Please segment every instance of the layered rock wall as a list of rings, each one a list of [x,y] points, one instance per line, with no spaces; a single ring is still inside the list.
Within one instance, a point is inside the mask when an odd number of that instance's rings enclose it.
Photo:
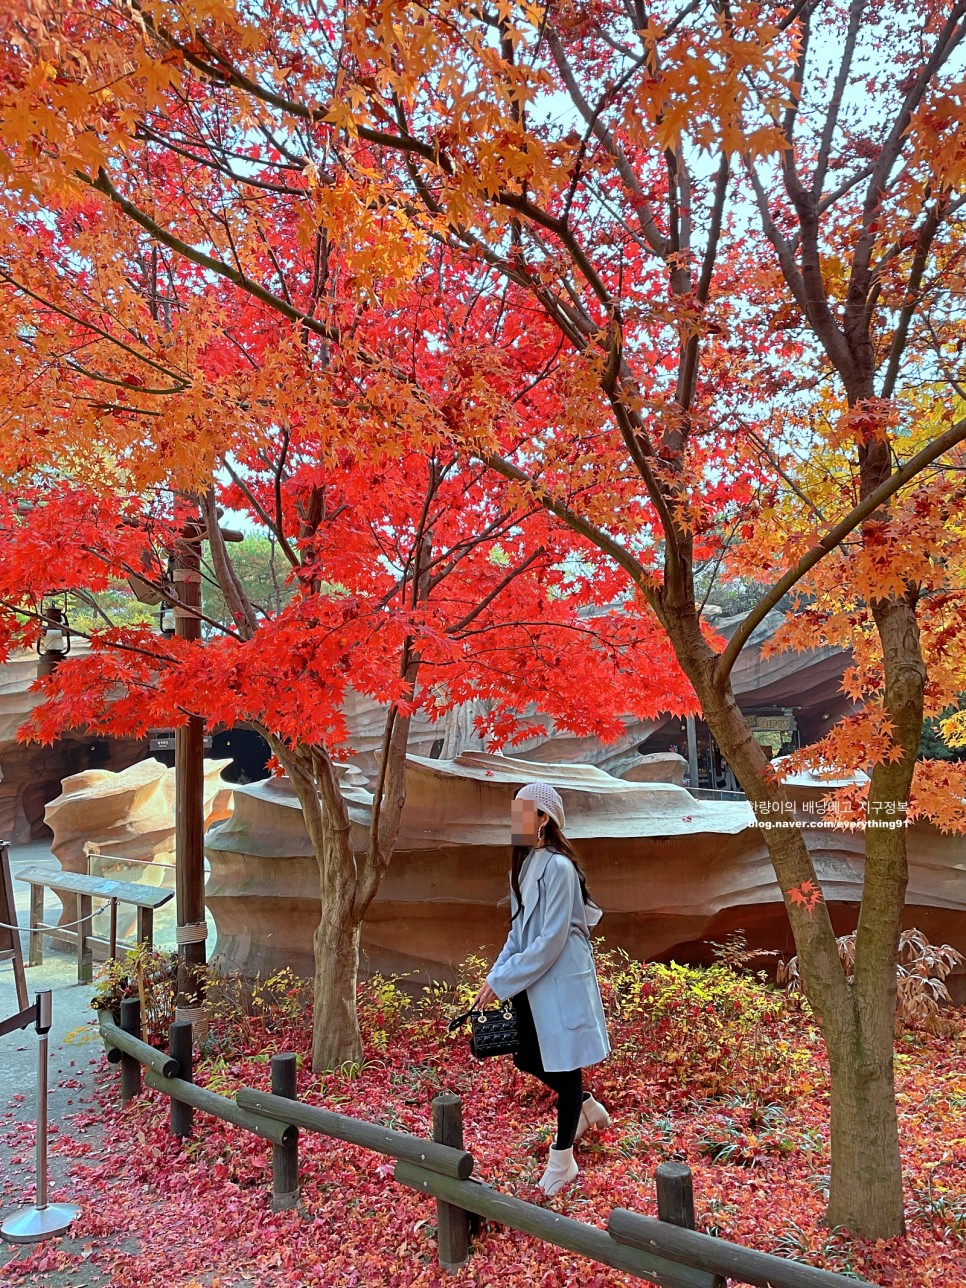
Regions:
[[[619,781],[593,766],[537,765],[521,760],[469,753],[449,762],[410,757],[407,801],[397,850],[362,926],[362,971],[412,972],[412,983],[453,978],[459,962],[475,951],[490,960],[504,940],[508,924],[509,805],[517,787],[536,778],[553,783],[565,801],[568,837],[574,842],[591,893],[605,913],[597,929],[607,947],[620,947],[634,956],[708,960],[711,942],[740,929],[753,947],[794,952],[783,903],[760,828],[746,803],[703,802],[675,784]],[[308,976],[312,973],[312,938],[320,913],[318,872],[295,796],[283,781],[238,789],[232,819],[209,832],[205,848],[212,868],[206,896],[219,930],[214,956],[220,966],[266,973],[287,965]],[[966,950],[966,842],[921,825],[909,829],[910,883],[904,924],[918,926],[934,941]],[[804,833],[839,934],[854,928],[863,875],[863,833],[813,827]],[[359,781],[347,792],[356,850],[363,850],[371,798]],[[820,784],[799,784],[803,799],[825,790]]]

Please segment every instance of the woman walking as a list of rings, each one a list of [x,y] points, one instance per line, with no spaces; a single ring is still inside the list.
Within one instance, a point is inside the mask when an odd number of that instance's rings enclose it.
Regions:
[[[582,1068],[602,1061],[611,1049],[593,959],[589,930],[602,916],[601,909],[589,901],[585,881],[565,832],[565,817],[562,799],[551,785],[535,781],[520,789],[511,805],[512,843],[510,883],[512,916],[508,938],[472,1005],[478,1010],[495,1000],[511,1000],[518,1022],[521,1046],[513,1058],[517,1068],[538,1078],[557,1093],[557,1135],[539,1186],[550,1197],[578,1176],[579,1169],[573,1157],[573,1144],[591,1127],[610,1125],[607,1110],[583,1089]]]

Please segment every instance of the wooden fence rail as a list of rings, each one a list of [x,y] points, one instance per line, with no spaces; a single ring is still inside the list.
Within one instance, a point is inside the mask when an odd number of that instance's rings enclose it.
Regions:
[[[697,1231],[668,1224],[664,1221],[625,1209],[612,1209],[607,1226],[609,1234],[618,1241],[642,1250],[652,1250],[675,1261],[694,1266],[757,1288],[774,1288],[778,1284],[775,1263],[780,1262],[781,1288],[840,1288],[847,1280],[835,1273],[792,1262],[721,1240]]]
[[[105,1018],[100,1018],[100,1035],[109,1049],[107,1057],[111,1058],[110,1048],[116,1049],[119,1059],[122,1054],[126,1054],[164,1078],[168,1079],[178,1076],[180,1069],[179,1061],[167,1053],[152,1047],[130,1032],[126,1031]]]
[[[650,1253],[643,1259],[646,1251],[619,1243],[607,1231],[565,1216],[545,1207],[503,1194],[476,1180],[461,1181],[400,1160],[395,1166],[392,1178],[410,1188],[443,1199],[453,1208],[475,1212],[486,1219],[532,1235],[556,1246],[669,1288],[723,1288],[724,1280],[712,1273],[678,1263],[660,1254]]]
[[[620,1208],[612,1210],[605,1230],[500,1192],[471,1175],[475,1160],[463,1147],[460,1098],[447,1093],[433,1099],[433,1140],[417,1137],[297,1101],[294,1056],[286,1053],[271,1058],[272,1092],[242,1086],[232,1100],[193,1084],[191,1026],[181,1021],[171,1026],[171,1055],[160,1052],[141,1040],[138,999],[123,1001],[120,1026],[102,1011],[98,1020],[109,1059],[120,1063],[122,1103],[141,1091],[141,1065],[145,1065],[145,1084],[171,1097],[172,1132],[190,1136],[194,1109],[229,1121],[273,1143],[273,1211],[295,1206],[299,1199],[298,1131],[309,1130],[395,1158],[394,1181],[437,1200],[437,1244],[440,1266],[455,1271],[470,1259],[470,1236],[482,1218],[513,1228],[665,1288],[727,1288],[728,1280],[761,1288],[848,1288],[853,1279],[723,1241],[696,1231],[690,1169],[679,1163],[663,1163],[656,1169],[658,1219]]]
[[[148,1087],[162,1092],[176,1101],[232,1123],[278,1146],[297,1143],[298,1130],[294,1125],[281,1123],[247,1112],[232,1099],[224,1097],[180,1078],[166,1079],[149,1070],[145,1075],[145,1082]]]
[[[248,1110],[369,1149],[387,1156],[411,1162],[443,1175],[465,1179],[471,1174],[473,1167],[472,1155],[464,1151],[320,1108],[285,1099],[250,1088],[240,1088],[236,1094],[237,1103]]]

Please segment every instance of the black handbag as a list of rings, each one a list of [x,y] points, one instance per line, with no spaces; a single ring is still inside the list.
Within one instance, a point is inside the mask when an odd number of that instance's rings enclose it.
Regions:
[[[471,1018],[472,1032],[469,1044],[471,1052],[477,1059],[517,1052],[519,1048],[519,1035],[516,1013],[508,999],[498,1008],[465,1011],[448,1025],[448,1032],[453,1032],[464,1023],[467,1018]]]

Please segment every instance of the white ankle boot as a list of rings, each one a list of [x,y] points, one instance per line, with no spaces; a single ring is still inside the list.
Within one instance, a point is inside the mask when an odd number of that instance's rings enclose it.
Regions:
[[[582,1104],[580,1116],[574,1139],[578,1141],[590,1127],[609,1127],[611,1123],[610,1116],[602,1104],[596,1101],[591,1094]]]
[[[579,1169],[573,1157],[573,1148],[558,1150],[551,1147],[549,1153],[549,1159],[547,1167],[538,1184],[547,1196],[552,1196],[578,1176]]]

